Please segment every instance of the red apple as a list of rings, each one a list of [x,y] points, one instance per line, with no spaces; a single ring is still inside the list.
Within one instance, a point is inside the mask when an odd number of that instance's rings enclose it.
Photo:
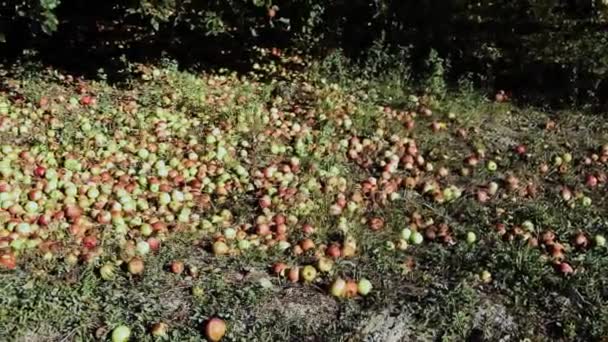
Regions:
[[[0,265],[10,270],[12,270],[16,268],[16,259],[15,255],[11,252],[5,252],[4,254],[0,255]]]
[[[46,168],[45,168],[41,166],[37,166],[34,170],[34,175],[41,178],[45,176],[46,172]]]
[[[341,249],[339,245],[335,243],[332,243],[326,250],[326,255],[331,258],[335,259],[340,257],[341,255]]]
[[[593,188],[597,186],[598,182],[598,179],[593,175],[587,175],[585,184],[590,188]]]
[[[90,235],[83,238],[83,243],[84,247],[88,249],[92,249],[96,247],[98,243],[97,238],[94,236]]]
[[[95,101],[93,97],[88,95],[84,95],[86,96],[81,97],[80,101],[82,105],[88,106],[89,105],[94,104]]]
[[[294,266],[289,269],[287,277],[291,283],[297,283],[299,280],[299,275],[300,271],[298,266]]]
[[[356,296],[358,292],[358,289],[357,282],[351,279],[350,279],[346,281],[346,285],[345,289],[344,296],[348,298],[351,298]]]
[[[522,156],[526,154],[527,150],[526,145],[522,144],[520,144],[515,147],[515,151],[518,155]]]
[[[307,251],[313,249],[315,246],[314,242],[310,239],[309,240],[308,238],[301,241],[300,245],[303,251]]]
[[[287,269],[287,265],[284,263],[278,262],[273,265],[273,270],[274,274],[281,276],[284,276],[285,274],[285,270]]]
[[[569,275],[575,272],[571,265],[566,262],[561,262],[556,265],[557,267],[558,272],[559,272],[564,275]]]

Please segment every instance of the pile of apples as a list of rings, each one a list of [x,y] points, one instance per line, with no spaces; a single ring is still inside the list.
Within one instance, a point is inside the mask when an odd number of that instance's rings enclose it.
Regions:
[[[168,71],[151,68],[141,77],[165,90],[149,101],[142,101],[143,90],[132,89],[121,98],[112,98],[96,85],[61,75],[60,82],[74,92],[37,98],[25,98],[17,85],[0,96],[0,132],[6,137],[0,147],[0,264],[9,269],[16,268],[22,255],[38,253],[45,260],[63,260],[66,264],[89,263],[99,264],[101,277],[110,280],[120,266],[133,275],[144,275],[146,258],[159,251],[170,237],[181,232],[199,232],[214,256],[239,255],[253,249],[281,255],[314,256],[315,265],[274,265],[272,271],[293,281],[313,282],[320,273],[328,273],[336,260],[355,257],[359,252],[358,231],[362,225],[372,232],[395,231],[386,247],[401,250],[430,241],[449,246],[464,241],[473,244],[477,239],[474,233],[458,234],[457,223],[415,212],[399,227],[392,227],[374,209],[398,204],[405,195],[414,193],[422,200],[440,206],[471,198],[483,206],[510,199],[530,199],[543,195],[544,185],[535,178],[500,169],[505,159],[532,161],[534,157],[523,143],[500,155],[480,147],[466,155],[439,157],[418,136],[426,134],[453,134],[452,139],[467,140],[470,132],[463,128],[454,113],[438,114],[414,96],[408,111],[379,106],[374,113],[360,114],[358,98],[334,84],[297,81],[301,98],[314,99],[305,104],[276,97],[264,102],[262,92],[250,91],[263,87],[256,79],[242,79],[235,75],[208,75],[188,81],[197,87],[193,93],[177,87],[185,81]],[[587,192],[596,191],[607,182],[602,168],[608,161],[608,144],[579,162],[568,152],[556,155],[552,162],[539,160],[539,174],[568,173],[576,162],[594,169],[584,176],[580,189],[561,186],[558,194],[569,207],[593,204]],[[564,265],[564,250],[556,240],[539,240],[540,231],[516,227],[509,230],[503,227],[499,234],[509,241],[521,235]],[[360,115],[374,115],[379,121],[372,132],[357,124]],[[230,210],[237,204],[246,206],[255,219],[239,217]],[[314,217],[320,213],[329,217],[332,227],[316,227]],[[338,239],[322,240],[318,230],[337,232]],[[592,244],[576,235],[574,247],[583,249]],[[470,175],[486,173],[486,184],[478,184]],[[597,246],[603,241],[601,235],[595,239]]]

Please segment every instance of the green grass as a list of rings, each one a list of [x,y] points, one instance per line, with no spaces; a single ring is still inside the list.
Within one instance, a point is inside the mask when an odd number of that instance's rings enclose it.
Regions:
[[[119,150],[127,152],[154,135],[155,119],[168,121],[174,145],[197,138],[197,152],[206,163],[216,163],[217,143],[205,141],[218,128],[226,148],[236,153],[225,161],[226,170],[244,164],[250,176],[240,180],[242,188],[223,195],[212,194],[210,206],[199,210],[202,219],[211,219],[225,209],[233,214],[229,226],[252,223],[263,213],[257,205],[258,198],[277,185],[252,182],[253,171],[300,156],[303,170],[284,186],[300,188],[313,178],[322,185],[343,182],[344,190],[338,185],[278,203],[273,210],[297,217],[300,223],[311,223],[318,229],[313,238],[317,246],[341,241],[347,234],[355,238],[360,249],[355,257],[338,260],[331,274],[323,274],[312,284],[294,284],[272,274],[269,267],[279,260],[290,265],[315,264],[313,252],[296,255],[273,248],[236,252],[234,256],[215,257],[209,250],[214,235],[192,223],[184,233],[169,233],[159,253],[145,258],[145,274],[130,276],[121,260],[121,239],[108,231],[101,256],[90,263],[68,264],[65,257],[79,245],[65,236],[67,246],[46,262],[38,251],[19,252],[17,270],[0,272],[0,339],[10,341],[72,341],[108,339],[114,326],[128,324],[137,341],[154,340],[148,331],[154,322],[168,323],[170,341],[202,341],[204,321],[217,315],[228,323],[227,341],[355,341],[376,339],[384,333],[398,333],[407,339],[457,341],[479,338],[491,341],[507,336],[512,340],[600,340],[608,334],[607,285],[608,250],[596,246],[581,252],[568,243],[579,230],[591,237],[607,233],[605,183],[595,190],[584,188],[584,176],[590,172],[606,172],[607,164],[583,165],[582,158],[598,150],[606,140],[607,125],[601,117],[572,112],[552,113],[495,102],[469,90],[448,94],[442,101],[433,101],[432,117],[416,116],[416,128],[411,132],[395,117],[390,117],[379,107],[389,101],[405,111],[417,111],[402,81],[385,77],[382,88],[371,82],[341,80],[339,87],[321,79],[317,68],[308,73],[298,73],[284,79],[292,89],[278,100],[272,75],[199,75],[170,68],[156,69],[124,86],[112,86],[102,82],[85,82],[87,89],[96,96],[98,105],[92,109],[58,100],[78,97],[77,84],[53,73],[24,73],[8,91],[0,94],[0,102],[10,101],[14,120],[30,131],[3,131],[1,144],[68,152],[103,149],[82,133],[83,121],[88,119],[95,132],[111,140],[128,142]],[[442,165],[452,171],[439,186],[456,185],[464,189],[464,196],[452,202],[438,203],[431,196],[399,187],[400,198],[389,202],[378,193],[366,198],[356,211],[342,213],[343,222],[327,213],[340,192],[349,198],[370,175],[381,179],[380,162],[391,148],[391,136],[415,139],[423,157],[434,165],[434,171],[420,171],[421,180],[430,180]],[[567,259],[577,272],[566,276],[555,271],[543,247],[531,247],[519,235],[510,242],[493,229],[499,221],[511,228],[529,219],[536,227],[533,237],[550,228],[567,248]],[[455,245],[427,241],[401,250],[390,248],[415,213],[451,228]],[[375,288],[368,298],[336,299],[329,295],[327,286],[335,276],[370,279]],[[339,143],[354,136],[371,139],[376,147],[367,152],[373,166],[364,168],[347,158],[347,149]],[[504,178],[513,173],[522,183],[533,182],[537,189],[536,197],[521,196],[504,190]],[[553,168],[543,176],[538,167],[569,150],[575,158],[564,174]],[[571,208],[558,196],[561,184],[592,198],[592,206],[584,207],[578,199]],[[501,184],[498,194],[485,204],[477,202],[474,192],[491,180]],[[175,275],[167,270],[168,263],[178,259],[199,269],[199,276]],[[486,155],[468,176],[459,176],[465,158],[482,148]],[[310,120],[309,132],[291,136],[273,134],[281,125],[304,124]],[[99,276],[99,267],[107,262],[118,264],[116,279],[107,282]],[[41,121],[49,112],[58,119],[55,138],[44,138],[50,126]],[[371,231],[363,219],[382,217],[386,225],[380,232]],[[526,143],[530,157],[524,160],[513,153],[514,144]],[[48,110],[31,115],[42,97],[55,100]],[[296,106],[304,110],[298,114],[273,119],[272,106],[282,113],[294,113]],[[180,156],[181,151],[170,148],[158,156],[167,160]],[[304,235],[290,226],[289,242],[297,243]],[[429,127],[434,120],[445,123],[447,129],[434,133]],[[484,169],[487,160],[496,160],[500,168],[494,173]],[[466,232],[474,232],[479,240],[471,246],[465,242]],[[391,320],[400,321],[399,332],[379,322]],[[493,280],[486,284],[479,279],[482,271],[490,271]],[[558,123],[555,130],[544,129],[549,118]],[[413,173],[399,168],[395,174],[404,178]],[[272,145],[285,146],[285,151],[273,151]],[[193,296],[193,288],[202,289],[202,294]],[[217,232],[224,228],[218,223],[211,229]],[[459,136],[458,129],[466,129],[466,137]],[[353,125],[343,125],[347,115]],[[126,109],[137,102],[137,111]]]

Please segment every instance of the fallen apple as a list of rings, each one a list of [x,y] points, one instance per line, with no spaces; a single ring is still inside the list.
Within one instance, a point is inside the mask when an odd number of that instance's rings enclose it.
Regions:
[[[204,329],[206,338],[212,342],[218,342],[223,338],[225,334],[227,329],[226,324],[222,319],[214,317],[207,321]]]
[[[312,282],[315,278],[317,274],[317,270],[313,266],[309,265],[307,265],[302,268],[301,275],[304,281],[307,282]]]
[[[112,341],[113,342],[128,342],[131,336],[131,329],[125,325],[120,325],[113,329],[111,337]]]
[[[128,272],[134,275],[139,275],[143,273],[144,269],[144,263],[142,259],[138,258],[132,258],[128,263]]]
[[[604,247],[606,244],[606,238],[602,235],[596,235],[595,238],[595,245],[598,247]]]
[[[184,272],[185,266],[183,262],[178,260],[174,261],[173,260],[170,264],[170,268],[171,272],[175,274],[180,274]]]
[[[154,337],[165,338],[167,337],[168,330],[168,326],[167,324],[163,322],[158,322],[160,323],[156,323],[151,327],[150,331],[151,333]]]
[[[497,170],[498,169],[498,165],[493,161],[488,161],[486,167],[488,171],[493,172]]]
[[[420,232],[416,231],[411,234],[410,242],[413,244],[417,245],[421,244],[424,240],[424,238],[422,234]]]
[[[330,287],[330,293],[335,297],[343,297],[345,293],[346,289],[346,282],[344,279],[340,278],[336,278],[332,283]]]
[[[466,237],[466,239],[467,243],[471,245],[475,243],[477,239],[477,237],[475,233],[473,232],[467,232]]]
[[[357,282],[358,293],[363,296],[367,296],[371,291],[373,286],[372,285],[370,281],[368,279],[362,278]]]

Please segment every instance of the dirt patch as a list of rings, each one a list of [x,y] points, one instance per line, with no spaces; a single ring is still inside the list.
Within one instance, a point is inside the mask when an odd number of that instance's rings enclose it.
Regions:
[[[473,328],[478,331],[482,340],[491,341],[510,341],[514,339],[513,333],[517,331],[517,326],[514,319],[508,312],[505,306],[487,300],[482,302],[477,310],[473,319]]]
[[[416,336],[416,334],[412,329],[411,325],[412,319],[410,313],[406,312],[400,312],[396,314],[387,309],[379,313],[374,315],[360,324],[360,327],[357,335],[352,337],[349,341],[380,342],[424,341],[430,341],[431,337]]]
[[[260,306],[255,312],[255,316],[260,317],[271,315],[283,320],[304,322],[314,328],[328,323],[335,319],[339,309],[338,304],[334,299],[309,287],[296,286],[282,290],[279,294]],[[316,319],[309,319],[312,317]]]
[[[62,335],[56,329],[51,326],[47,325],[43,325],[38,327],[35,331],[30,330],[23,333],[19,340],[23,341],[34,342],[46,342],[65,341],[69,341],[73,340],[69,335],[64,337],[62,340]]]
[[[172,318],[173,321],[178,322],[182,322],[186,321],[189,317],[191,313],[191,305],[190,296],[185,294],[185,293],[189,287],[183,286],[185,287],[177,287],[173,289],[167,291],[162,294],[159,299],[159,302],[163,303],[163,308],[167,314],[167,316]]]

